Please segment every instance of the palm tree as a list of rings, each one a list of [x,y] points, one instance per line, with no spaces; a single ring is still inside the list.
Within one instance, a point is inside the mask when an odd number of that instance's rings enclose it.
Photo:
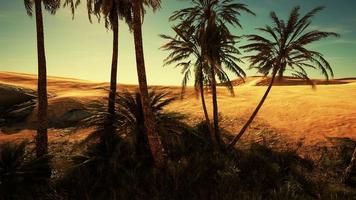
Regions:
[[[143,47],[142,36],[142,25],[144,13],[144,6],[151,7],[154,11],[160,8],[160,0],[132,0],[133,22],[133,28],[135,48],[136,58],[136,63],[140,94],[143,112],[144,114],[145,127],[147,132],[148,141],[154,162],[157,167],[164,167],[165,163],[164,153],[159,135],[156,131],[154,119],[151,111],[149,105],[148,89],[146,75]]]
[[[268,34],[266,37],[254,34],[245,36],[251,43],[241,47],[246,52],[256,52],[255,54],[245,57],[251,61],[250,68],[256,68],[260,74],[261,73],[266,76],[271,73],[272,77],[268,87],[264,95],[249,119],[240,131],[235,137],[230,144],[230,148],[234,146],[244,133],[255,117],[263,104],[270,90],[277,75],[282,78],[287,68],[291,71],[292,75],[306,80],[307,82],[312,83],[307,74],[306,69],[310,68],[320,70],[328,81],[329,76],[333,77],[333,72],[330,65],[321,53],[307,48],[308,45],[327,37],[334,36],[338,36],[338,34],[331,32],[325,32],[317,30],[313,30],[307,31],[310,26],[313,16],[323,9],[323,7],[318,7],[310,11],[301,18],[299,13],[300,7],[295,7],[291,12],[287,23],[283,20],[279,19],[275,12],[271,12],[270,16],[273,22],[273,26],[266,26],[263,28],[256,29]]]
[[[91,0],[87,0],[87,5],[90,22],[91,20],[91,15],[96,15],[99,20],[102,16],[105,21],[105,28],[113,30],[113,49],[111,69],[111,75],[110,88],[108,102],[108,111],[111,115],[115,113],[115,101],[117,86],[117,79],[118,57],[118,49],[119,27],[119,19],[123,19],[129,26],[131,28],[132,15],[131,11],[131,3],[126,0],[113,0],[105,1]]]
[[[169,40],[166,44],[161,47],[163,49],[171,52],[165,60],[165,65],[169,65],[173,63],[177,63],[174,67],[182,67],[182,72],[183,76],[181,96],[183,97],[187,83],[191,77],[191,68],[194,67],[195,85],[195,91],[199,91],[203,110],[205,118],[206,124],[208,125],[211,136],[212,143],[215,141],[212,128],[210,122],[209,116],[206,105],[205,101],[204,88],[204,80],[206,83],[206,76],[204,76],[204,70],[207,67],[203,67],[203,61],[201,53],[201,49],[198,42],[199,40],[193,32],[193,29],[184,29],[177,27],[172,27],[173,30],[176,34],[175,38],[167,35],[161,35],[162,38]]]
[[[48,153],[48,142],[47,127],[48,127],[47,110],[48,103],[47,96],[47,75],[45,51],[44,40],[43,19],[42,10],[42,2],[44,5],[45,9],[49,11],[51,14],[55,14],[56,10],[60,7],[60,0],[48,0],[44,1],[40,0],[24,0],[24,2],[27,13],[30,17],[33,16],[33,5],[35,8],[36,25],[37,37],[37,45],[38,67],[38,110],[37,115],[38,123],[36,139],[36,153],[37,157],[41,157]]]
[[[182,22],[177,26],[183,29],[189,27],[194,27],[195,33],[199,35],[203,60],[210,68],[209,82],[211,87],[212,94],[213,110],[214,134],[218,143],[221,142],[219,130],[219,126],[218,107],[216,89],[216,80],[215,76],[218,75],[225,74],[221,67],[222,62],[221,55],[221,48],[225,48],[222,44],[227,43],[236,42],[230,38],[233,37],[229,30],[228,25],[242,27],[237,16],[241,15],[241,11],[255,15],[252,11],[248,9],[245,4],[234,3],[233,0],[225,0],[221,1],[217,0],[191,0],[194,6],[174,12],[170,19],[171,20],[179,20]],[[238,67],[239,71],[238,76],[244,75],[242,70]],[[234,66],[230,64],[236,62],[231,62],[225,65],[230,68]],[[237,52],[229,52],[233,54]]]
[[[206,106],[204,92],[204,85],[210,83],[209,68],[203,58],[202,51],[203,43],[202,45],[201,34],[195,34],[193,28],[184,28],[181,26],[172,28],[176,34],[175,38],[165,35],[161,35],[162,38],[169,40],[166,44],[162,46],[162,49],[167,50],[171,52],[165,60],[165,65],[176,63],[175,67],[181,67],[183,75],[182,88],[182,94],[184,94],[185,88],[190,77],[192,68],[194,68],[195,88],[200,93],[205,119],[210,131],[211,139],[213,143],[217,142],[211,126]],[[215,41],[209,41],[214,42],[214,46],[217,50],[220,62],[219,65],[215,65],[217,69],[216,73],[219,79],[229,90],[234,95],[233,86],[229,78],[224,69],[225,68],[243,79],[245,75],[244,71],[235,63],[241,61],[235,55],[240,53],[235,46],[236,40],[237,38],[231,35],[224,35],[222,30]],[[227,34],[229,32],[223,32]]]

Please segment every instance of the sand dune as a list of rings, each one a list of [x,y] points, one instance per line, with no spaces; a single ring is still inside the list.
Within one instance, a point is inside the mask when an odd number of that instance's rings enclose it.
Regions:
[[[356,79],[351,78],[345,79],[332,80],[326,85],[321,81],[315,91],[311,87],[300,84],[300,80],[290,79],[287,80],[288,84],[273,87],[270,94],[252,126],[263,125],[278,132],[283,138],[283,136],[297,140],[303,140],[306,145],[313,145],[325,141],[325,136],[336,137],[348,137],[356,139]],[[108,83],[99,83],[81,80],[71,79],[56,77],[49,77],[48,82],[48,89],[50,94],[49,103],[49,116],[62,115],[66,111],[78,107],[85,106],[94,101],[104,102],[107,92]],[[221,126],[232,132],[237,132],[251,113],[265,91],[266,87],[257,87],[254,85],[262,85],[267,79],[260,77],[248,77],[245,84],[235,88],[235,97],[232,97],[224,87],[218,87],[218,95],[219,107],[222,117]],[[180,112],[188,115],[190,122],[196,122],[203,118],[199,99],[197,99],[193,88],[188,88],[184,99],[175,102],[167,109]],[[36,89],[36,76],[25,74],[6,72],[0,72],[0,83],[12,85],[32,89]],[[27,138],[31,137],[35,132],[34,130],[22,130],[16,134],[16,131],[11,135],[0,133],[0,141],[17,139],[22,137]],[[180,93],[180,87],[170,87],[156,86],[155,89],[166,90],[176,94]],[[120,85],[120,90],[124,89],[133,90],[137,87],[133,85]],[[50,130],[50,139],[57,139],[55,137],[57,130]],[[28,121],[35,120],[35,112],[29,117]],[[83,138],[80,136],[74,135],[69,138]],[[253,127],[249,134],[255,134]],[[209,106],[211,97],[207,96]],[[209,110],[211,113],[211,106]]]
[[[245,79],[246,80],[239,79],[233,80],[232,83],[236,86],[240,85],[259,86],[267,86],[270,82],[271,78],[270,77],[258,76],[250,76]],[[293,77],[288,77],[288,76],[281,79],[281,80],[277,78],[274,83],[274,85],[282,86],[303,85],[311,85],[308,82],[299,78]],[[326,85],[345,84],[354,83],[356,82],[356,78],[341,78],[339,79],[326,80],[324,79],[312,79],[312,82],[316,85]]]

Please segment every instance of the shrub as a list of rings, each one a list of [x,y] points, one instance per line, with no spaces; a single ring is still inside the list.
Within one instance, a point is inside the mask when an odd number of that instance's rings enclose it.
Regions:
[[[51,174],[51,169],[50,162],[51,158],[50,156],[46,156],[39,158],[34,158],[26,155],[26,148],[27,142],[22,142],[20,143],[5,143],[0,145],[0,199],[34,199],[38,198],[39,194],[47,193],[49,189],[46,185],[47,185],[49,178]]]

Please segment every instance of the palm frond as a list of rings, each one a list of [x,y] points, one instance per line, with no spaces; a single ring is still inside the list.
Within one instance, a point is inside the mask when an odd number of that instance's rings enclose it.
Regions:
[[[244,57],[250,61],[250,67],[257,69],[259,73],[266,75],[268,74],[274,69],[278,69],[278,75],[281,79],[288,67],[293,71],[293,75],[297,76],[309,82],[305,68],[318,69],[324,76],[328,80],[330,76],[333,77],[333,71],[330,65],[321,53],[308,49],[308,45],[325,38],[339,36],[338,33],[318,31],[320,30],[307,31],[307,30],[311,23],[311,18],[317,13],[323,9],[323,7],[318,7],[308,12],[307,14],[300,18],[300,7],[296,7],[291,10],[287,23],[279,18],[275,12],[271,12],[270,16],[274,25],[256,29],[265,34],[266,35],[261,35],[253,34],[245,36],[250,43],[241,47],[246,52],[253,52],[254,54]],[[296,68],[300,71],[295,72]]]
[[[24,0],[24,3],[26,11],[28,15],[29,16],[33,16],[33,7],[34,1],[32,0]]]

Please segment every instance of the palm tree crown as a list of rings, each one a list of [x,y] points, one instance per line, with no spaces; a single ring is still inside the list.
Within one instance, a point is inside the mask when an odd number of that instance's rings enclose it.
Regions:
[[[175,63],[175,68],[182,68],[181,71],[183,75],[182,86],[182,94],[184,94],[186,85],[191,77],[192,67],[194,67],[195,77],[195,89],[198,90],[200,83],[199,79],[204,79],[203,73],[200,73],[201,70],[204,70],[202,59],[201,50],[198,40],[199,40],[194,33],[194,29],[184,29],[177,27],[172,28],[176,35],[174,37],[162,34],[161,37],[169,41],[160,48],[164,50],[170,51],[169,55],[165,58],[164,63],[165,66],[170,65]]]
[[[130,1],[131,0],[110,0],[106,1],[98,0],[87,0],[87,3],[88,15],[91,22],[91,16],[93,15],[97,17],[98,19],[103,18],[105,21],[105,27],[109,29],[111,29],[113,24],[117,21],[117,17],[124,20],[131,28],[132,16],[132,5]]]
[[[287,22],[278,18],[275,12],[271,12],[270,15],[273,21],[273,26],[267,26],[257,29],[269,35],[266,37],[254,34],[245,36],[251,43],[241,47],[246,52],[255,52],[255,54],[245,57],[250,60],[250,68],[257,68],[258,72],[264,74],[265,76],[272,72],[272,77],[265,93],[251,116],[229,145],[229,147],[233,147],[239,139],[240,139],[254,119],[265,101],[271,89],[277,73],[281,80],[288,66],[291,71],[292,75],[305,80],[314,87],[313,83],[309,78],[305,69],[308,68],[319,69],[328,81],[329,75],[333,77],[333,72],[328,62],[323,57],[321,53],[308,49],[306,46],[321,39],[331,36],[338,36],[338,34],[331,32],[326,32],[315,30],[305,32],[310,26],[312,17],[317,13],[323,9],[323,7],[318,7],[310,11],[301,18],[299,13],[300,7],[295,7],[292,11]]]
[[[165,65],[169,65],[175,63],[175,67],[182,68],[183,79],[182,82],[182,95],[187,84],[191,76],[193,70],[195,79],[194,83],[196,91],[198,91],[201,83],[200,79],[203,79],[202,83],[205,85],[209,84],[208,67],[206,62],[204,62],[204,57],[202,54],[202,40],[203,36],[200,34],[195,34],[192,27],[188,28],[180,26],[172,27],[176,35],[173,37],[166,35],[161,35],[161,37],[169,41],[161,47],[164,50],[171,51],[165,60]],[[214,60],[220,60],[216,65],[217,71],[217,75],[220,81],[226,85],[230,92],[233,94],[233,86],[228,75],[225,71],[223,67],[235,74],[237,76],[241,78],[245,77],[245,73],[237,64],[237,62],[243,62],[235,55],[239,55],[240,53],[235,44],[237,43],[236,38],[227,31],[219,30],[217,33],[217,37],[207,37],[211,40],[216,40],[209,43],[213,44],[215,51],[211,54],[215,56]]]
[[[255,15],[251,10],[249,10],[245,4],[235,3],[231,0],[190,0],[194,6],[177,11],[176,10],[170,18],[171,21],[179,20],[183,22],[179,25],[187,26],[186,25],[192,26],[196,29],[200,29],[202,27],[207,26],[208,23],[216,22],[217,26],[221,26],[224,29],[229,30],[227,25],[231,25],[235,26],[242,27],[238,18],[236,17],[241,15],[241,11],[242,11]]]
[[[58,9],[59,9],[61,4],[60,5],[60,0],[41,0],[42,4],[43,3],[45,10],[46,10],[51,14],[55,14]],[[35,0],[24,0],[24,4],[28,15],[31,16],[33,16],[33,9],[35,2]]]
[[[223,69],[221,64],[224,64],[227,69],[231,71],[236,75],[241,78],[245,76],[244,71],[235,63],[242,61],[234,55],[241,54],[234,45],[237,43],[237,37],[230,33],[229,25],[242,27],[237,16],[240,16],[242,11],[255,15],[252,11],[248,9],[245,4],[234,3],[233,0],[225,0],[221,1],[217,0],[192,0],[193,6],[174,12],[170,19],[172,21],[179,21],[176,30],[192,29],[190,35],[195,34],[197,42],[199,46],[203,62],[207,62],[207,64],[213,65],[216,69],[216,74],[222,82],[226,83],[230,82],[227,75]],[[177,54],[174,51],[167,59],[173,58],[173,61],[176,60],[173,56]],[[232,85],[229,87],[231,90]],[[178,33],[177,35],[181,37]]]
[[[255,54],[247,57],[251,63],[251,68],[257,68],[259,73],[266,75],[275,69],[281,79],[288,67],[291,71],[293,75],[304,79],[309,80],[307,73],[305,69],[310,68],[315,69],[319,69],[326,79],[333,76],[333,71],[328,62],[321,53],[308,49],[306,46],[321,39],[331,36],[338,36],[338,34],[331,32],[327,32],[316,30],[306,31],[310,26],[312,17],[324,8],[322,7],[317,7],[309,12],[301,18],[299,13],[300,7],[295,7],[292,11],[287,22],[278,18],[275,12],[271,12],[270,15],[273,21],[273,27],[267,25],[266,27],[256,29],[268,34],[268,37],[257,35],[246,35],[247,39],[252,43],[241,47],[243,49],[247,52],[256,52]]]

